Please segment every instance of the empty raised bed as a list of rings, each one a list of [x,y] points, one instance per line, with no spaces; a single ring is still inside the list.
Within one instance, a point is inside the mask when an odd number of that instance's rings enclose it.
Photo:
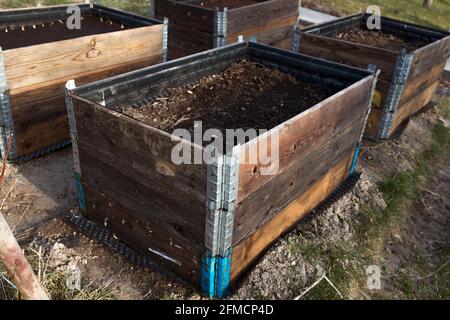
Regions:
[[[81,18],[80,29],[69,29],[66,21],[76,12],[68,10],[68,6],[43,7],[28,9],[0,11],[0,77],[1,132],[0,146],[3,158],[11,142],[10,160],[24,161],[65,146],[70,142],[69,129],[62,88],[67,80],[76,78],[79,83],[86,83],[161,62],[164,58],[167,27],[161,22],[121,11],[96,5],[79,5]]]
[[[387,139],[400,130],[408,119],[426,106],[432,99],[450,53],[450,33],[402,22],[381,16],[381,30],[368,30],[367,21],[370,16],[366,14],[356,14],[333,21],[318,25],[310,26],[296,32],[299,36],[295,45],[301,53],[310,54],[329,60],[365,68],[369,64],[373,64],[380,68],[381,72],[374,100],[374,106],[367,126],[366,135],[373,138]]]
[[[228,288],[273,242],[334,191],[353,173],[358,150],[377,76],[370,72],[251,42],[238,43],[79,87],[67,90],[67,103],[72,132],[80,207],[85,210],[87,217],[107,227],[124,242],[155,259],[164,269],[172,271],[208,295],[223,296]],[[228,140],[229,152],[223,156],[217,152],[213,162],[202,161],[202,154],[212,151],[207,141],[224,134],[227,129],[248,129],[269,130],[240,140]],[[174,160],[173,155],[179,155],[180,145],[187,148],[185,161]],[[263,149],[265,141],[272,161],[267,161],[255,148]],[[201,129],[200,138],[190,136]],[[183,129],[184,135],[179,135],[175,129]],[[217,143],[216,151],[224,144]]]
[[[176,58],[222,46],[227,43],[237,42],[239,36],[250,37],[255,37],[259,42],[286,49],[291,47],[293,31],[298,15],[299,0],[196,0],[184,1],[162,0],[152,0],[151,5],[157,18],[168,17],[170,26],[169,53],[170,58]]]

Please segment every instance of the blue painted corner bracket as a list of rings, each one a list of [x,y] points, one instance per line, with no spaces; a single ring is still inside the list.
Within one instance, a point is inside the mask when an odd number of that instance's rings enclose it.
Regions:
[[[201,275],[201,292],[211,298],[225,298],[228,294],[230,283],[232,249],[229,249],[226,253],[225,257],[218,256],[212,258],[210,252],[207,252],[202,262]]]

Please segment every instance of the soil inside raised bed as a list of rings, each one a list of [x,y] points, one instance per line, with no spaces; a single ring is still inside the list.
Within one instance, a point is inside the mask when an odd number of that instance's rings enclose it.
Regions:
[[[227,7],[230,9],[238,8],[243,7],[261,2],[264,2],[268,0],[214,0],[200,0],[193,3],[200,6],[209,8],[213,8],[213,9],[217,7],[222,8]]]
[[[338,33],[335,37],[341,39],[362,44],[378,47],[395,51],[399,51],[404,47],[408,52],[412,52],[428,44],[426,41],[420,40],[409,40],[393,34],[381,31],[376,30],[372,30],[360,28],[351,28]]]
[[[136,108],[131,106],[121,108],[121,112],[131,117],[170,133],[179,128],[184,128],[192,132],[194,128],[194,121],[202,121],[203,131],[210,129],[218,129],[224,134],[226,129],[265,129],[269,130],[299,114],[334,94],[337,91],[327,87],[312,85],[297,79],[292,75],[261,65],[246,58],[230,66],[230,67],[220,74],[204,77],[194,84],[182,87],[168,89],[164,97],[157,98],[155,103]]]
[[[125,26],[107,19],[94,16],[89,14],[82,17],[81,25],[81,29],[69,30],[66,24],[66,20],[49,21],[44,23],[20,27],[16,27],[13,29],[0,29],[0,45],[4,51],[5,50],[18,48],[64,40],[72,39],[90,35],[102,34],[122,30],[128,28]]]

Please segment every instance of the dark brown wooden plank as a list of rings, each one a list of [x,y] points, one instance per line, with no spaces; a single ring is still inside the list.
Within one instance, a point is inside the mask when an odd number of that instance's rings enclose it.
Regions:
[[[355,152],[363,127],[363,118],[356,119],[352,124],[334,135],[328,143],[311,153],[302,160],[297,162],[286,171],[278,175],[269,182],[265,184],[254,193],[248,197],[237,206],[235,213],[235,224],[233,236],[233,243],[237,244],[255,232],[258,228],[277,215],[293,201],[306,191],[332,168],[344,159]]]
[[[370,91],[373,81],[373,77],[368,77],[351,86],[276,128],[279,136],[279,161],[275,165],[279,166],[278,174],[282,174],[294,164],[301,162],[315,150],[326,144],[336,135],[355,121],[364,117],[368,109]],[[241,156],[244,162],[240,167],[238,204],[277,176],[259,174],[261,165],[257,165],[248,161],[253,153],[254,146],[258,144],[261,139],[267,138],[261,137],[256,140],[244,145]],[[267,139],[268,143],[273,139]]]
[[[172,56],[172,48],[183,51],[187,53],[186,55],[192,54],[208,50],[214,48],[214,38],[212,34],[187,27],[176,25],[171,25],[169,28],[169,55]]]
[[[325,59],[366,69],[369,64],[373,64],[382,70],[379,78],[390,82],[392,77],[398,54],[397,52],[375,47],[359,44],[338,39],[330,38],[322,36],[302,33],[300,48],[300,52]]]
[[[228,32],[230,35],[243,33],[258,26],[262,26],[274,20],[278,20],[281,18],[297,16],[298,10],[298,0],[273,0],[269,1],[266,1],[243,7],[229,10],[228,19]],[[277,27],[283,26],[282,24]]]
[[[155,221],[151,219],[144,219],[140,216],[136,216],[135,212],[124,206],[116,199],[96,190],[85,184],[84,187],[87,200],[87,216],[101,225],[105,225],[121,240],[142,253],[152,258],[156,265],[160,266],[161,270],[166,270],[174,272],[190,283],[199,285],[200,281],[200,268],[201,256],[203,252],[183,241],[184,239],[175,237],[170,234]],[[164,258],[160,255],[151,252],[149,249],[160,252],[168,258]]]
[[[166,185],[167,190],[184,194],[202,203],[206,203],[206,165],[174,165],[171,158],[173,147],[178,144],[179,139],[171,141],[173,136],[134,119],[96,104],[74,96],[74,103],[77,121],[77,128],[80,142],[93,145],[101,154],[131,165],[135,169],[143,175],[135,179],[146,177],[151,181],[158,182]],[[188,146],[192,144],[186,142]]]
[[[231,282],[235,282],[251,265],[273,242],[296,225],[302,218],[310,212],[336,190],[339,186],[348,176],[352,162],[353,156],[349,155],[331,169],[304,193],[294,201],[290,205],[271,220],[265,224],[259,227],[257,231],[250,236],[233,247],[233,251],[231,271]]]
[[[155,16],[161,20],[165,17],[169,18],[170,25],[176,25],[181,28],[185,27],[186,28],[200,30],[212,34],[215,32],[214,27],[214,18],[215,12],[211,9],[177,1],[165,0],[155,0]]]
[[[406,103],[411,99],[413,99],[421,92],[440,79],[444,70],[447,61],[446,59],[440,63],[430,67],[427,71],[419,75],[414,78],[410,78],[406,83],[400,102],[400,107]]]
[[[442,63],[447,60],[450,54],[450,36],[449,36],[441,40],[428,45],[419,49],[414,52],[415,56],[411,67],[409,76],[408,80],[410,81],[414,79],[424,73],[426,73],[433,67]]]
[[[167,236],[167,243],[169,238],[180,238],[180,243],[184,243],[201,251],[204,245],[205,215],[206,210],[205,203],[195,201],[185,195],[172,190],[165,184],[153,179],[152,174],[145,175],[140,169],[136,169],[134,164],[130,165],[117,157],[107,156],[99,152],[95,152],[95,147],[82,140],[78,143],[83,182],[93,188],[114,199],[129,210],[132,216],[144,221],[149,220],[157,223]],[[131,155],[129,160],[135,162]]]
[[[230,35],[226,38],[228,43],[236,42],[241,34],[245,37],[255,36],[258,42],[272,46],[281,48],[286,49],[291,49],[292,45],[293,34],[293,30],[295,23],[297,19],[297,16],[292,16],[290,17],[286,17],[279,20],[275,20],[268,22],[262,26],[259,26],[255,28],[244,30],[238,34]]]

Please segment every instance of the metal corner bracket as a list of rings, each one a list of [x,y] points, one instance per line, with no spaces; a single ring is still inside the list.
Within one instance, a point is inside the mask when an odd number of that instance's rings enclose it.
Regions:
[[[397,59],[395,67],[394,73],[391,84],[389,90],[386,102],[384,107],[378,132],[377,137],[380,140],[389,138],[390,131],[392,124],[393,119],[399,105],[402,95],[404,91],[405,84],[409,76],[410,71],[413,59],[414,59],[414,54],[408,54],[405,49],[402,49]]]
[[[231,154],[216,156],[213,163],[208,165],[207,170],[207,193],[206,216],[205,241],[206,253],[203,262],[201,281],[202,292],[211,296],[224,297],[228,290],[230,279],[234,218],[234,214],[238,193],[239,166],[241,149],[239,145],[234,147]],[[210,289],[213,285],[214,290]]]
[[[224,7],[222,12],[217,6],[215,9],[214,26],[215,24],[214,45],[213,43],[214,48],[218,48],[226,45],[227,43],[228,31],[228,7]]]
[[[376,89],[377,83],[378,78],[381,72],[381,70],[377,68],[378,67],[372,64],[368,66],[368,71],[369,71],[374,75],[374,79],[370,92],[369,101],[366,114],[365,117],[363,127],[356,148],[351,168],[350,172],[350,176],[356,173],[356,168],[360,151],[361,144],[369,117],[372,110],[372,106],[374,94]]]
[[[11,143],[11,148],[8,156],[10,160],[14,160],[16,157],[16,141],[14,133],[14,123],[12,118],[10,101],[9,96],[9,90],[5,68],[2,48],[0,46],[0,150],[2,159],[4,159],[8,150],[8,144]]]
[[[82,184],[80,160],[79,155],[78,140],[78,136],[75,116],[74,112],[73,101],[69,94],[71,90],[76,88],[75,80],[69,80],[66,84],[64,89],[64,93],[69,122],[70,132],[70,136],[72,143],[73,156],[75,177],[77,196],[79,207],[81,211],[85,211],[87,207],[86,202],[84,189]]]
[[[166,16],[163,20],[163,62],[167,62],[168,60],[168,46],[169,28],[169,20]]]

